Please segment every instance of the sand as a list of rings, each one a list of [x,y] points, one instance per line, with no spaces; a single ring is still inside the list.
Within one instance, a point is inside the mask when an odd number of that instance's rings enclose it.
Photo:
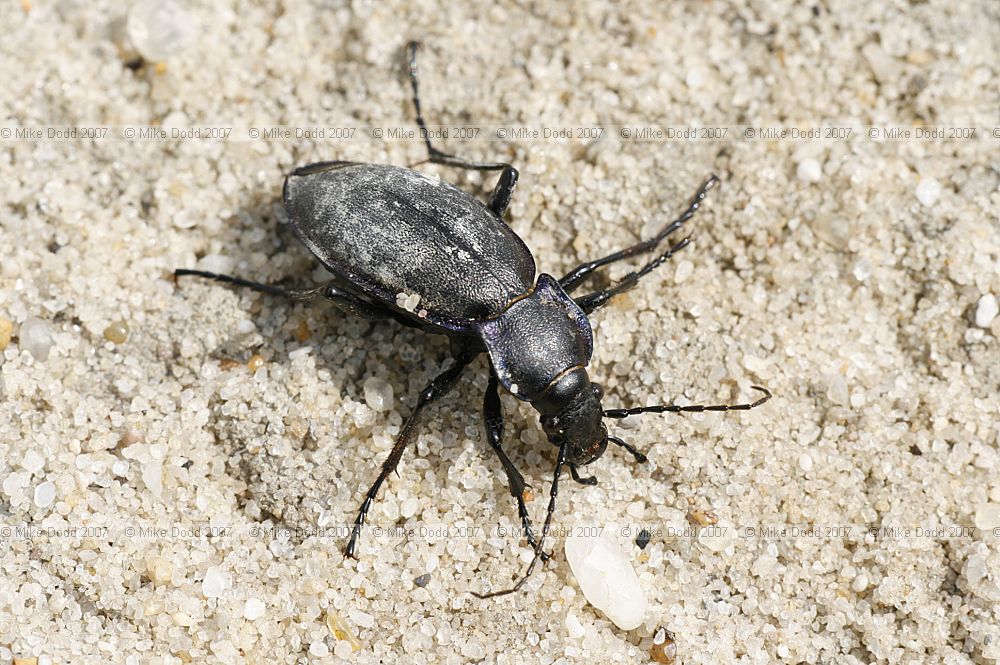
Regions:
[[[0,8],[1,129],[37,128],[43,137],[0,133],[0,567],[0,663],[644,663],[660,625],[672,633],[679,663],[991,663],[1000,656],[999,318],[990,316],[1000,289],[997,10],[991,3],[828,3],[790,8],[778,3],[591,3],[576,9],[551,3],[475,7],[425,3],[351,3],[188,6],[166,46],[127,22],[125,3],[25,2]],[[611,428],[650,456],[646,466],[613,449],[590,468],[601,484],[588,489],[563,478],[555,529],[611,529],[637,573],[650,605],[642,626],[622,631],[585,601],[555,538],[554,557],[518,594],[484,603],[467,592],[503,588],[523,569],[531,551],[510,533],[520,521],[479,422],[487,369],[482,359],[419,426],[419,438],[375,504],[357,562],[342,560],[343,533],[421,388],[449,362],[447,340],[389,324],[353,320],[329,305],[296,303],[195,280],[173,284],[174,267],[196,267],[305,286],[324,276],[287,227],[279,202],[283,175],[297,165],[330,158],[409,165],[425,157],[420,141],[392,138],[387,130],[414,128],[401,53],[407,39],[421,39],[426,113],[432,125],[483,128],[474,141],[444,140],[441,147],[476,158],[509,160],[522,172],[508,220],[552,275],[636,241],[672,218],[711,172],[722,180],[687,228],[693,245],[593,316],[596,348],[590,374],[606,388],[606,407],[750,399],[754,383],[774,391],[773,401],[747,414],[648,415]],[[536,523],[543,517],[555,454],[529,406],[505,395],[506,447],[535,490],[528,507]],[[125,130],[142,126],[182,130],[233,127],[226,138],[125,138]],[[495,177],[424,165],[422,169],[486,197]],[[323,127],[342,138],[251,138],[249,129]],[[104,137],[48,137],[48,128],[110,128]],[[525,128],[580,131],[569,140],[513,132]],[[622,278],[631,266],[615,265],[593,284]],[[942,138],[916,136],[917,127],[942,128]],[[692,140],[670,138],[693,126],[704,129]],[[634,543],[643,528],[651,533],[645,550]],[[140,62],[136,39],[156,58]]]

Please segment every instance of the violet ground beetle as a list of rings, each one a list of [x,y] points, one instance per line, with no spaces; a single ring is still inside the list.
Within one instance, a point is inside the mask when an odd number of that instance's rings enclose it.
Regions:
[[[586,373],[594,345],[588,316],[690,244],[686,237],[611,287],[572,298],[571,294],[596,270],[617,261],[653,252],[692,217],[718,178],[711,176],[696,192],[688,208],[653,237],[601,258],[580,264],[559,279],[543,273],[536,276],[533,254],[503,220],[519,175],[517,169],[504,162],[474,162],[441,152],[431,144],[421,110],[416,65],[416,42],[406,47],[416,120],[428,152],[427,162],[480,171],[500,171],[500,176],[486,204],[447,183],[398,166],[337,161],[315,163],[294,170],[285,180],[283,197],[289,221],[297,236],[335,277],[330,283],[309,290],[293,290],[204,271],[177,269],[174,276],[195,275],[297,300],[325,297],[341,310],[370,319],[386,319],[452,338],[454,362],[420,393],[419,398],[360,507],[344,555],[354,558],[356,542],[372,503],[413,439],[418,416],[431,403],[452,390],[466,367],[484,351],[490,358],[490,375],[482,413],[487,437],[500,462],[534,556],[523,576],[509,589],[476,595],[485,599],[519,590],[541,559],[549,559],[543,548],[555,510],[560,474],[567,465],[575,482],[596,485],[596,478],[580,476],[578,468],[601,458],[609,441],[626,450],[640,463],[647,460],[641,452],[607,431],[603,419],[619,419],[638,414],[750,410],[772,397],[767,388],[753,387],[764,394],[754,402],[730,405],[665,405],[602,410],[603,391]],[[558,452],[541,538],[535,539],[525,502],[526,483],[502,447],[504,424],[498,386],[538,410],[543,431]],[[399,306],[396,294],[420,297],[415,311]]]

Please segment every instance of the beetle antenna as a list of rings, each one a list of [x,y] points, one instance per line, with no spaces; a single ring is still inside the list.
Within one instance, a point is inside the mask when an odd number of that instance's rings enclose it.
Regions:
[[[763,396],[751,403],[745,403],[730,405],[687,405],[683,406],[673,405],[658,405],[632,408],[628,409],[614,409],[604,410],[603,414],[605,418],[622,419],[634,415],[646,413],[667,413],[702,412],[746,411],[759,406],[771,399],[772,393],[766,388],[759,386],[752,386],[753,389],[762,392]]]
[[[637,463],[646,463],[648,460],[647,456],[638,450],[632,445],[617,437],[608,435],[608,440],[623,448],[628,452],[633,455]]]
[[[568,440],[564,440],[560,447],[554,473],[553,482],[550,491],[550,498],[544,523],[540,537],[535,545],[533,557],[525,573],[517,583],[509,589],[482,594],[475,592],[471,593],[481,599],[494,598],[518,592],[531,575],[541,557],[544,545],[553,517],[558,489],[559,478],[566,459]]]

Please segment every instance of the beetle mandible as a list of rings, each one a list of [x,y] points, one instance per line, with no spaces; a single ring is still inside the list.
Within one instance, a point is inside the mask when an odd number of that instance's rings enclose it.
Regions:
[[[543,549],[555,509],[560,475],[567,465],[574,480],[585,485],[597,484],[595,478],[581,476],[578,469],[599,459],[610,442],[625,449],[641,464],[647,457],[625,441],[609,434],[603,421],[640,414],[748,410],[763,404],[772,395],[764,387],[753,387],[764,394],[754,402],[730,405],[663,405],[603,410],[603,390],[587,375],[594,342],[588,316],[689,245],[686,236],[611,287],[573,298],[569,296],[596,270],[624,259],[654,252],[692,217],[718,179],[712,175],[697,191],[687,209],[653,236],[617,252],[580,264],[558,279],[545,273],[537,274],[531,251],[503,220],[518,178],[518,170],[505,162],[473,162],[445,153],[432,145],[421,110],[416,63],[417,42],[406,45],[416,121],[428,153],[426,162],[480,171],[500,171],[500,176],[486,204],[445,182],[402,167],[341,161],[318,162],[294,170],[285,180],[282,198],[295,234],[334,276],[331,282],[312,289],[294,290],[204,271],[177,269],[174,276],[195,275],[297,300],[325,297],[341,310],[370,319],[386,319],[452,338],[453,363],[424,388],[359,510],[344,555],[352,558],[370,506],[412,440],[419,413],[454,387],[466,367],[483,352],[487,353],[491,369],[482,412],[487,438],[503,469],[533,557],[525,573],[510,589],[475,595],[486,599],[520,590],[540,560],[549,558]],[[541,538],[535,538],[524,497],[527,484],[502,447],[504,425],[499,394],[500,386],[538,411],[543,431],[558,451]],[[397,295],[419,296],[419,309],[400,306]]]

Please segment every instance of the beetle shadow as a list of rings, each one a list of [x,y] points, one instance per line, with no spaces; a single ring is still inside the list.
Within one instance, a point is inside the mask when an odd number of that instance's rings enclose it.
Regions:
[[[277,416],[266,423],[250,422],[238,411],[226,415],[216,400],[209,428],[227,456],[227,474],[245,484],[237,503],[251,517],[287,529],[294,543],[334,515],[338,523],[350,523],[387,450],[372,454],[371,438],[386,426],[396,433],[413,408],[422,389],[451,361],[448,338],[387,321],[369,321],[343,312],[326,301],[298,302],[267,294],[251,294],[245,289],[204,281],[201,288],[229,290],[249,299],[249,311],[256,328],[252,341],[236,330],[227,330],[207,356],[219,364],[222,371],[245,372],[252,357],[262,356],[270,366],[283,366],[285,376],[269,380],[272,389],[289,393],[301,377],[292,377],[292,353],[304,347],[313,347],[316,377],[308,381],[324,384],[317,389],[341,403],[365,404],[364,383],[373,376],[390,381],[399,407],[388,419],[377,413],[374,421],[349,433],[346,441],[323,420],[302,410],[289,416]],[[325,271],[284,220],[279,200],[251,195],[210,242],[226,247],[236,276],[289,288],[309,288],[322,283]],[[495,505],[480,515],[487,522],[518,516],[500,463],[488,442],[480,419],[489,364],[485,356],[474,361],[452,393],[433,404],[417,423],[417,439],[444,410],[459,414],[438,430],[448,442],[454,440],[446,428],[456,428],[458,449],[422,446],[420,465],[427,465],[454,487],[461,481],[449,472],[461,454],[463,427],[467,438],[475,425],[474,451],[493,480],[489,495],[495,496]],[[509,396],[502,399],[506,428],[504,449],[535,491],[550,477],[553,462],[545,447],[530,443],[544,438],[522,403]],[[344,478],[342,470],[356,467],[356,461],[338,462],[337,457],[370,458],[369,469]],[[400,473],[413,463],[419,446],[415,443],[408,449]],[[189,289],[192,278],[187,276],[178,288]],[[393,492],[391,482],[379,493]],[[521,435],[528,429],[538,430],[535,435]],[[434,497],[420,496],[422,504]],[[209,251],[196,252],[199,260]]]
[[[339,401],[364,403],[364,381],[377,375],[380,365],[389,368],[388,378],[397,393],[412,392],[413,403],[419,390],[406,391],[407,378],[414,373],[413,366],[424,361],[419,357],[401,357],[397,349],[419,349],[442,365],[448,357],[446,338],[434,344],[434,336],[387,321],[369,321],[344,313],[323,299],[301,302],[188,276],[177,282],[177,294],[195,302],[227,297],[218,292],[228,291],[237,299],[248,298],[236,306],[248,310],[244,315],[254,323],[255,331],[248,334],[232,327],[216,331],[216,342],[199,362],[216,362],[221,372],[246,372],[257,355],[270,366],[282,366],[284,377],[268,380],[273,388],[290,392],[301,377],[293,377],[291,354],[304,347],[312,347],[317,377],[309,380],[324,383],[323,392],[339,395]],[[311,288],[324,282],[326,273],[284,220],[279,199],[251,194],[225,223],[221,231],[207,240],[195,256],[199,262],[215,246],[223,246],[233,266],[231,274],[253,281],[295,289]],[[254,423],[242,426],[240,413],[223,414],[217,395],[209,428],[227,454],[229,475],[245,482],[248,488],[240,498],[242,506],[254,498],[263,509],[269,502],[256,490],[267,466],[282,466],[273,456],[251,452],[263,441],[283,440],[283,449],[306,458],[322,446],[336,446],[335,437],[321,435],[322,428],[311,426],[278,428],[300,433],[296,436]],[[300,504],[308,497],[288,492],[302,483],[288,483],[281,502],[263,511],[288,517],[288,506]],[[198,384],[198,368],[176,362],[172,371],[183,383]],[[375,356],[365,345],[374,336],[392,351]],[[197,306],[193,313],[211,326],[212,305]],[[179,357],[177,340],[173,356]]]

